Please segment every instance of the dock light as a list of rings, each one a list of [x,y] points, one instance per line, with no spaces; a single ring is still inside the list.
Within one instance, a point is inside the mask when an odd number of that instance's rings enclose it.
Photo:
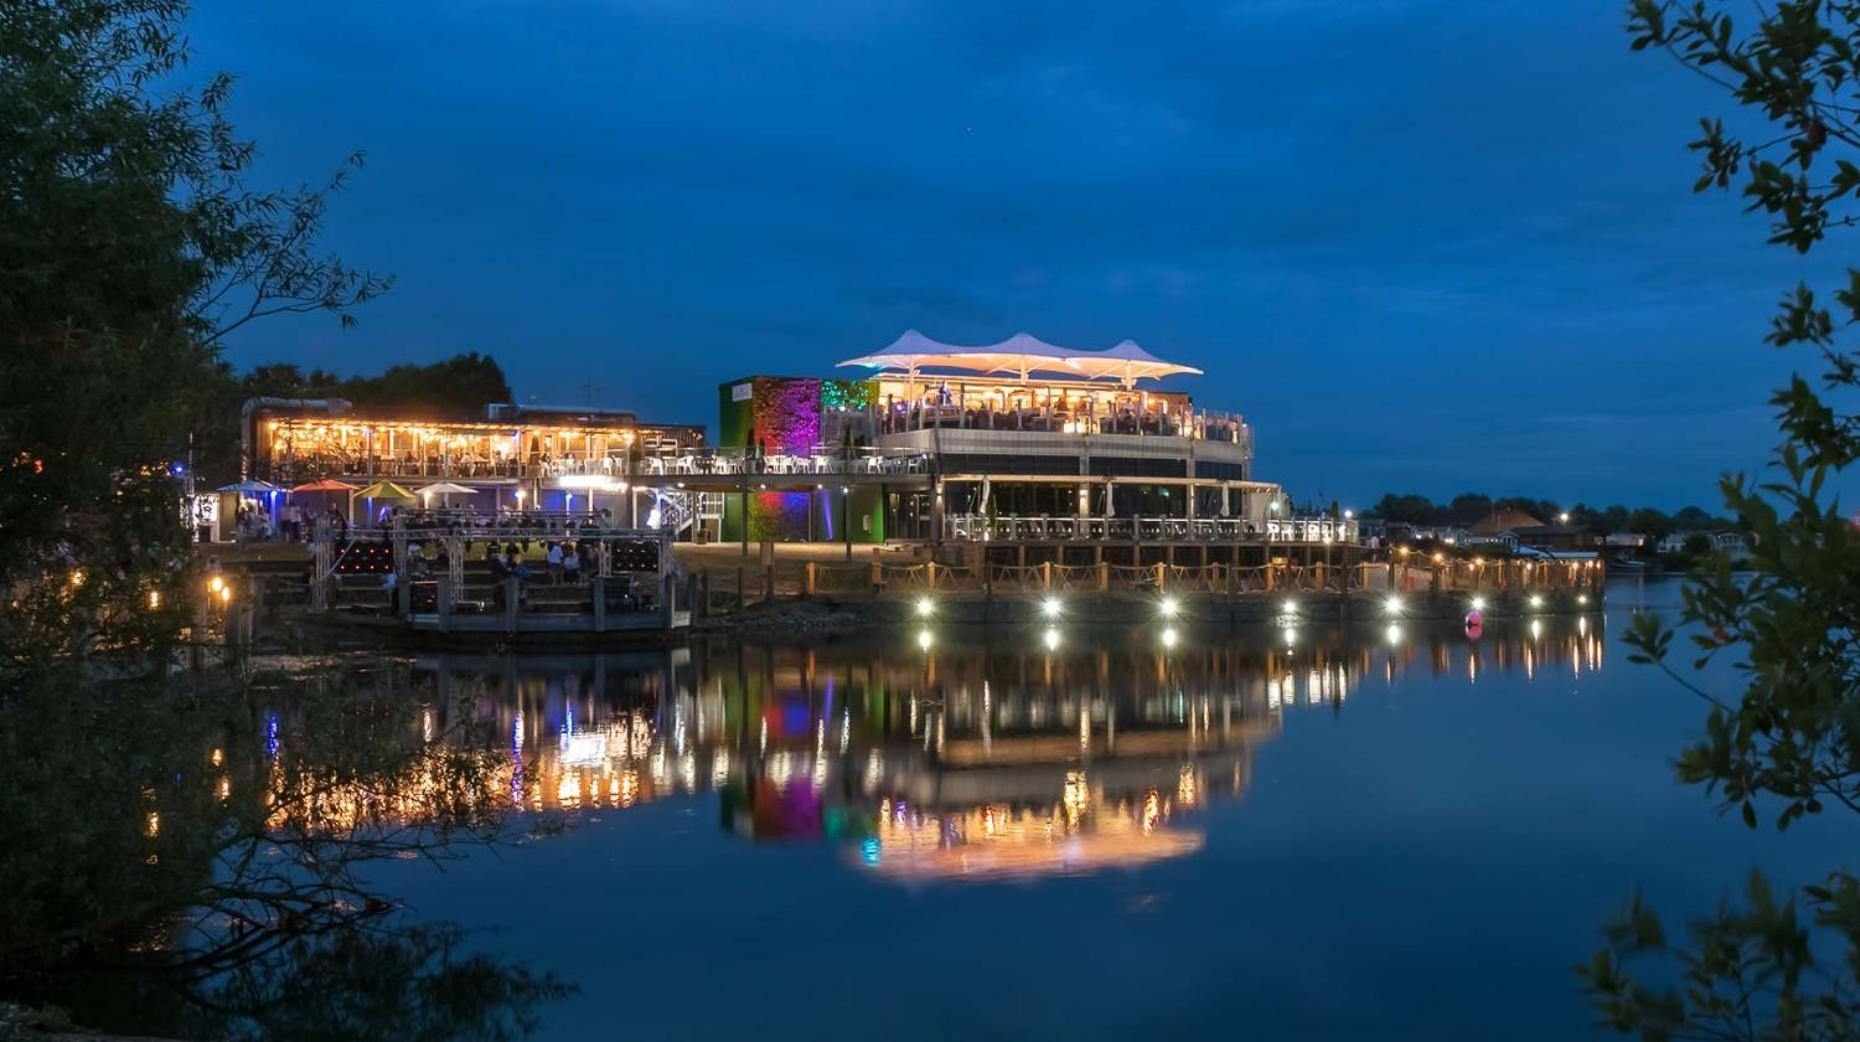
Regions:
[[[520,508],[526,496],[526,490],[520,488],[514,491],[514,499]]]
[[[214,575],[209,578],[207,585],[209,592],[216,595],[220,593],[226,586],[222,577],[218,575]]]
[[[229,604],[233,595],[233,589],[229,586],[222,586],[218,592],[221,600],[223,604]]]
[[[931,649],[934,639],[931,631],[927,629],[922,629],[917,636],[917,642],[921,650],[927,651]]]
[[[1445,559],[1445,554],[1437,552],[1433,555],[1432,559],[1434,563],[1439,564],[1444,563]]]
[[[151,589],[148,594],[148,609],[155,610],[159,609],[161,601],[161,594],[159,590]]]
[[[1403,608],[1402,599],[1398,596],[1389,596],[1385,602],[1385,613],[1392,615],[1400,615]]]
[[[85,580],[85,573],[80,569],[72,571],[69,577],[69,582],[72,587],[81,587]]]
[[[1404,558],[1409,554],[1410,548],[1406,546],[1397,547],[1397,553]]]
[[[816,490],[824,490],[825,487],[823,483],[816,483]]]
[[[1173,627],[1168,627],[1163,630],[1161,634],[1161,642],[1165,649],[1173,649],[1177,644],[1179,640],[1179,635],[1177,630]]]
[[[933,601],[929,596],[919,597],[915,604],[915,609],[916,613],[919,617],[928,618],[934,614],[935,606]]]
[[[1576,597],[1576,601],[1578,605],[1587,605],[1588,601],[1588,596],[1585,594],[1578,594]]]
[[[840,488],[841,494],[846,494],[850,492],[849,486],[842,485]]]
[[[1343,518],[1346,520],[1352,520],[1355,516],[1353,510],[1347,509],[1343,511]]]
[[[1472,611],[1483,612],[1486,606],[1486,600],[1482,597],[1476,596],[1470,599],[1470,607]]]
[[[1055,627],[1049,627],[1044,630],[1043,639],[1044,645],[1049,652],[1055,650],[1059,647],[1060,641],[1060,631]]]
[[[1041,605],[1041,614],[1048,619],[1056,619],[1062,614],[1062,604],[1059,598],[1054,596],[1044,598]]]
[[[1296,601],[1288,598],[1284,603],[1283,608],[1284,614],[1291,615],[1295,615],[1299,609]]]
[[[1482,556],[1475,556],[1473,559],[1473,564],[1478,567],[1482,567],[1484,563],[1484,560]]]
[[[1559,515],[1559,523],[1567,525],[1570,522],[1571,516],[1568,512],[1561,512]]]
[[[1544,602],[1542,596],[1538,595],[1532,595],[1528,602],[1530,607],[1534,610],[1542,608]]]
[[[1164,596],[1159,603],[1158,607],[1160,614],[1166,618],[1175,618],[1180,612],[1180,603],[1178,599],[1172,596]]]

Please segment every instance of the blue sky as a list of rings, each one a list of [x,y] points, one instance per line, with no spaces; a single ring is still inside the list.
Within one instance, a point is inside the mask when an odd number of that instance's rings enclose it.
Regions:
[[[189,24],[197,70],[224,69],[241,77],[232,116],[262,146],[261,183],[314,181],[357,148],[369,163],[331,210],[326,244],[349,262],[394,274],[399,284],[346,332],[327,319],[278,320],[240,335],[228,353],[241,366],[273,359],[357,372],[474,349],[497,356],[521,398],[581,402],[591,382],[599,400],[658,419],[715,423],[717,383],[752,371],[816,375],[913,327],[943,341],[994,342],[1022,329],[1055,343],[1102,348],[1127,337],[1208,374],[1180,384],[1210,406],[1243,411],[1257,431],[1261,475],[1295,492],[1363,504],[1384,491],[1524,493],[1572,501],[1715,505],[1718,472],[1761,467],[1774,440],[1766,395],[1807,357],[1760,344],[1776,298],[1799,278],[1825,279],[1834,253],[1809,262],[1763,243],[1765,229],[1728,194],[1691,195],[1697,117],[1733,106],[1665,58],[1629,53],[1616,0],[1464,4],[1421,0],[1279,0],[1139,5],[641,0],[331,2],[320,6],[202,3]]]

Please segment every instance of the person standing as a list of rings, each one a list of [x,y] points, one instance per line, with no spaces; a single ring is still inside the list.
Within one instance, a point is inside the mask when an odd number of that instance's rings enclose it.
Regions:
[[[577,545],[570,544],[563,557],[563,571],[566,581],[574,585],[580,581],[581,562]]]
[[[559,584],[562,580],[564,558],[561,544],[551,540],[547,545],[545,558],[548,575],[552,584]]]

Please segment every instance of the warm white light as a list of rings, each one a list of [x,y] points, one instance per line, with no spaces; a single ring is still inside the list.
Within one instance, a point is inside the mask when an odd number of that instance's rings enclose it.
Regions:
[[[1563,512],[1559,514],[1559,522],[1563,524],[1569,524],[1571,516],[1568,512]]]
[[[1476,596],[1471,599],[1470,604],[1471,609],[1475,611],[1483,611],[1486,606],[1485,598]]]
[[[1283,610],[1286,615],[1295,615],[1298,609],[1296,600],[1288,599],[1284,603]]]
[[[1061,638],[1059,630],[1055,627],[1049,627],[1044,631],[1043,638],[1043,642],[1048,651],[1056,650],[1059,646]]]
[[[1532,595],[1529,599],[1529,605],[1533,610],[1543,608],[1543,598],[1539,595]]]
[[[1343,511],[1343,518],[1346,520],[1350,520],[1354,518],[1354,511],[1347,509]]]
[[[1288,649],[1295,645],[1297,636],[1297,629],[1290,627],[1286,627],[1282,634],[1285,644]]]
[[[1180,603],[1178,599],[1172,596],[1164,596],[1159,603],[1159,611],[1166,618],[1173,618],[1177,616],[1180,610]]]
[[[150,590],[148,596],[148,607],[152,610],[159,609],[161,602],[161,594],[159,590]]]
[[[208,588],[211,593],[218,594],[226,587],[224,581],[219,575],[214,575],[208,579]]]
[[[1161,641],[1164,647],[1172,649],[1176,646],[1179,640],[1179,635],[1177,631],[1174,627],[1168,627],[1163,630],[1161,634]]]
[[[1391,615],[1399,615],[1402,611],[1403,606],[1401,598],[1397,596],[1389,596],[1385,602],[1385,612]]]
[[[1397,645],[1401,642],[1403,634],[1402,628],[1398,624],[1392,623],[1386,627],[1384,635],[1386,642],[1392,646]]]
[[[1586,594],[1577,594],[1576,600],[1579,605],[1586,605],[1588,602],[1588,598]]]
[[[931,648],[934,640],[932,633],[928,629],[920,630],[917,638],[917,642],[920,648],[927,651]]]
[[[1049,596],[1042,601],[1041,608],[1042,615],[1049,619],[1056,619],[1062,614],[1062,605],[1059,598]]]
[[[926,596],[920,598],[916,601],[915,608],[916,614],[920,617],[927,618],[934,614],[935,606],[933,600]]]

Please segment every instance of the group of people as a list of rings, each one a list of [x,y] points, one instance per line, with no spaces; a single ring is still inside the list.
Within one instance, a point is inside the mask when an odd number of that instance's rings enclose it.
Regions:
[[[544,544],[543,562],[547,581],[555,585],[580,583],[585,575],[598,572],[598,562],[594,559],[599,546],[590,546],[586,555],[577,542],[551,540]],[[494,578],[499,581],[512,576],[524,581],[534,578],[534,573],[523,554],[528,548],[528,540],[521,549],[515,541],[500,546],[494,541],[487,543],[484,559]]]
[[[252,501],[241,501],[236,514],[236,534],[238,539],[250,541],[267,541],[275,539],[295,543],[309,541],[318,513],[312,508],[306,508],[295,502],[285,504],[278,512],[275,527],[270,513]],[[339,540],[346,538],[349,525],[346,516],[332,503],[322,514],[328,521],[331,531]]]

